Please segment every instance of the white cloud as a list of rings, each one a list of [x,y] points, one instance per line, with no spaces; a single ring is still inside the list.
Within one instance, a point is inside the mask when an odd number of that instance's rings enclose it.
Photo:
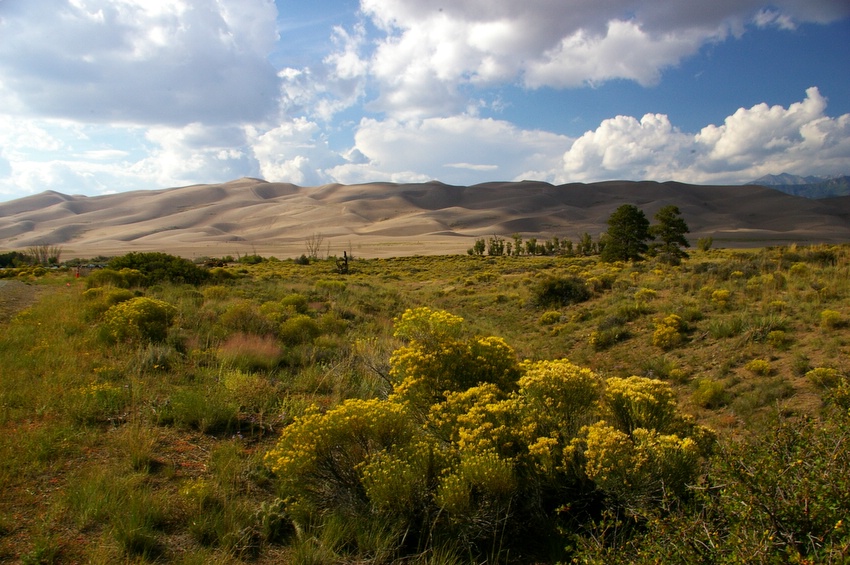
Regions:
[[[800,21],[830,22],[850,14],[850,4],[828,0],[784,0],[768,11],[761,0],[742,0],[715,2],[684,2],[613,0],[601,3],[595,0],[580,0],[566,4],[549,0],[491,0],[458,0],[440,4],[415,0],[361,0],[361,10],[383,33],[371,58],[371,71],[382,91],[372,107],[404,119],[458,113],[465,104],[461,86],[517,82],[529,87],[570,87],[616,79],[633,80],[643,85],[656,84],[662,71],[698,51],[705,44],[743,33],[748,25],[792,28]]]
[[[430,118],[423,120],[362,120],[355,135],[355,147],[369,162],[348,163],[329,169],[328,173],[340,182],[347,183],[402,179],[406,182],[423,181],[436,179],[453,184],[473,184],[481,181],[482,171],[491,179],[513,180],[527,177],[528,171],[544,171],[548,176],[559,165],[564,149],[569,146],[571,140],[564,136],[537,130],[523,130],[508,122],[467,115],[459,115],[445,118]]]
[[[672,126],[667,116],[647,114],[639,121],[633,117],[621,116],[603,121],[597,129],[584,134],[565,152],[563,170],[558,176],[561,181],[596,181],[614,178],[668,180],[672,179],[696,183],[744,183],[767,174],[786,172],[802,175],[817,174],[846,174],[850,155],[850,113],[834,118],[825,115],[826,101],[814,87],[807,90],[805,100],[785,107],[762,104],[738,110],[720,125],[708,125],[695,134],[684,133]]]
[[[598,128],[581,136],[564,155],[565,180],[574,181],[601,180],[614,178],[667,180],[682,164],[682,152],[694,145],[693,137],[682,133],[672,126],[667,116],[656,114],[647,114],[640,121],[630,116],[619,116],[603,121]]]
[[[243,128],[236,126],[210,126],[195,123],[179,128],[160,126],[148,129],[144,137],[156,147],[149,150],[148,155],[130,167],[133,174],[159,187],[175,186],[205,182],[219,182],[223,179],[232,179],[244,176],[256,176],[258,172],[256,163],[250,154],[247,137]]]
[[[184,124],[202,120],[208,123],[229,123],[260,119],[275,109],[278,84],[276,73],[266,58],[277,38],[274,3],[264,0],[194,0],[190,2],[153,2],[138,0],[52,0],[39,2],[18,2],[7,8],[5,3],[0,25],[0,103],[33,116],[61,117],[87,122],[117,122],[143,124]]]
[[[282,124],[270,130],[261,132],[253,128],[247,129],[254,157],[258,162],[260,173],[265,180],[276,182],[288,182],[304,186],[321,185],[332,180],[324,171],[328,168],[343,162],[343,157],[329,149],[319,125],[304,118],[299,118]]]
[[[657,37],[646,32],[634,22],[611,21],[604,35],[593,36],[581,30],[561,41],[558,45],[527,65],[524,77],[525,84],[532,87],[550,86],[559,87],[574,87],[590,83],[599,83],[612,79],[629,79],[646,86],[657,83],[663,69],[676,63],[685,56],[693,54],[703,42],[709,39],[706,35],[693,32],[684,32]]]

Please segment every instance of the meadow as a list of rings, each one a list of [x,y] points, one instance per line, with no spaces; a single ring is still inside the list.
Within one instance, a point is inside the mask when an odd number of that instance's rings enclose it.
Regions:
[[[656,260],[608,264],[593,256],[435,256],[353,260],[344,275],[333,260],[280,260],[252,255],[202,268],[162,254],[129,254],[77,278],[74,267],[4,269],[0,281],[32,295],[25,308],[3,308],[0,326],[0,561],[28,563],[657,563],[846,563],[850,552],[850,345],[850,245],[699,250],[675,267]]]

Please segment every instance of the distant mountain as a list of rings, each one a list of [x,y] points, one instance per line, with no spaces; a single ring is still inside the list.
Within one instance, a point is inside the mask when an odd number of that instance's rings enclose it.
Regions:
[[[784,173],[777,175],[767,175],[746,184],[763,186],[775,189],[788,194],[814,199],[829,198],[843,196],[850,196],[850,176],[821,177],[815,176],[800,176]]]

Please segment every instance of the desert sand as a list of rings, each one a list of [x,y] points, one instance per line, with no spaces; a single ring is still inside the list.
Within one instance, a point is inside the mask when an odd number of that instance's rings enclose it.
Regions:
[[[670,203],[678,206],[691,231],[689,239],[712,236],[716,246],[734,247],[850,241],[850,198],[809,200],[759,186],[701,186],[672,183],[613,181],[604,183],[555,185],[539,182],[497,182],[464,187],[433,182],[418,184],[379,183],[309,187],[244,178],[225,183],[131,192],[92,197],[66,195],[51,191],[0,204],[0,251],[18,250],[37,245],[61,246],[63,258],[119,255],[132,251],[162,251],[190,258],[257,254],[281,258],[296,257],[308,251],[307,240],[321,238],[320,255],[341,255],[344,250],[358,257],[376,257],[465,253],[478,237],[521,235],[546,239],[556,236],[577,241],[585,231],[595,238],[606,229],[607,218],[621,204],[633,204],[643,209],[650,221],[657,210]]]

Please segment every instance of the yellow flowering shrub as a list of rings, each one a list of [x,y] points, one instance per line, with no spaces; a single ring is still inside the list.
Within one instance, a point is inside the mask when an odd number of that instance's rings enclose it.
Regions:
[[[462,337],[462,319],[445,312],[435,311],[423,307],[405,312],[397,322],[396,336],[408,339],[409,343],[395,351],[391,357],[390,377],[395,387],[393,398],[398,401],[406,402],[424,413],[430,405],[442,400],[449,391],[462,391],[482,383],[493,383],[505,391],[513,387],[520,374],[515,352],[503,339],[496,337]]]
[[[427,307],[421,307],[413,309],[408,309],[398,318],[394,322],[394,336],[410,342],[418,342],[424,344],[433,344],[448,340],[459,339],[463,333],[463,318],[441,310],[433,310]]]
[[[823,310],[820,314],[820,324],[823,329],[830,330],[845,326],[845,320],[840,312],[833,310]]]
[[[636,450],[633,442],[628,434],[609,425],[604,420],[587,427],[583,441],[576,440],[575,443],[583,443],[583,453],[586,460],[585,467],[586,474],[600,489],[618,492],[631,488],[633,471],[643,464],[638,460],[639,455]]]
[[[642,428],[661,431],[667,431],[678,421],[677,410],[674,394],[669,384],[661,380],[635,376],[625,378],[614,377],[607,380],[602,400],[603,411],[617,429],[629,434],[638,428]]]
[[[495,385],[490,382],[466,390],[447,393],[445,401],[432,405],[428,417],[427,426],[435,435],[455,452],[480,453],[490,451],[509,456],[516,455],[520,445],[520,413],[515,397],[508,397]]]
[[[136,297],[110,307],[104,314],[105,326],[108,337],[115,341],[163,341],[177,314],[177,309],[172,305],[161,300],[144,297]]]
[[[728,304],[731,294],[730,290],[724,289],[712,291],[711,298],[712,302],[721,308],[725,308]]]
[[[492,450],[479,453],[465,453],[451,471],[442,475],[435,494],[435,502],[440,509],[449,513],[450,519],[456,523],[463,522],[467,527],[472,526],[476,529],[490,530],[501,519],[506,519],[510,503],[516,487],[516,480],[511,462],[502,458]],[[469,537],[476,537],[477,533],[473,531]]]
[[[282,430],[278,444],[266,455],[265,462],[278,478],[287,513],[301,527],[328,517],[377,525],[391,522],[398,526],[399,543],[417,547],[449,538],[478,553],[496,538],[512,539],[533,527],[554,530],[559,526],[557,508],[586,508],[599,503],[599,490],[607,493],[604,504],[619,505],[658,499],[664,494],[680,495],[699,469],[703,431],[678,415],[671,386],[661,381],[639,377],[603,379],[590,370],[565,360],[518,362],[512,348],[500,338],[465,335],[462,318],[424,307],[400,315],[395,335],[406,342],[390,356],[390,379],[395,388],[386,400],[348,400],[323,412],[313,407]],[[227,388],[241,389],[245,376],[235,372],[224,382]]]
[[[767,376],[772,372],[772,368],[770,362],[766,360],[762,359],[755,359],[750,361],[745,365],[745,369],[750,372],[754,375],[761,376]]]
[[[652,344],[663,349],[671,349],[681,344],[684,339],[682,332],[684,328],[684,322],[682,318],[675,314],[671,314],[660,320],[656,321],[656,328],[653,334],[652,340]]]
[[[821,367],[817,367],[806,372],[805,377],[811,382],[819,387],[828,388],[836,386],[840,379],[840,372],[833,368]]]
[[[654,289],[646,288],[641,288],[635,292],[634,295],[635,300],[640,301],[645,301],[654,299],[657,297],[657,293]]]
[[[431,478],[436,474],[437,469],[444,466],[442,459],[431,443],[426,441],[418,441],[406,446],[397,446],[392,450],[379,451],[361,465],[360,471],[362,484],[373,511],[391,515],[415,514],[415,508],[421,508],[428,504]]]
[[[674,434],[660,434],[656,431],[639,428],[628,434],[601,421],[587,428],[585,439],[575,442],[582,444],[587,476],[601,489],[632,505],[639,504],[671,494],[682,495],[688,484],[693,482],[698,472],[701,455],[697,442],[690,438],[682,438]]]
[[[540,318],[539,321],[540,324],[546,326],[553,325],[561,321],[562,315],[560,311],[551,310],[543,313]]]
[[[129,300],[135,297],[134,293],[128,289],[109,286],[101,286],[87,289],[81,294],[86,302],[85,306],[86,318],[89,320],[95,320],[99,318],[111,307],[122,302]]]
[[[66,411],[71,418],[78,422],[87,424],[102,423],[109,421],[120,420],[125,414],[126,408],[130,401],[130,392],[127,388],[106,382],[94,382],[70,392],[65,396],[66,402]]]
[[[279,478],[282,489],[286,495],[294,497],[321,512],[338,507],[349,507],[367,503],[362,482],[363,471],[374,458],[384,456],[411,443],[417,431],[407,410],[400,404],[375,399],[371,400],[348,400],[324,413],[315,409],[298,418],[289,426],[284,429],[276,446],[265,455],[265,462]]]
[[[603,384],[602,380],[589,369],[577,366],[564,359],[551,361],[525,362],[522,367],[524,375],[519,380],[520,394],[529,410],[534,416],[535,434],[539,437],[556,434],[570,438],[596,413],[596,403],[600,396]]]
[[[797,262],[790,266],[789,272],[792,276],[799,277],[807,276],[810,272],[809,266],[804,263]]]

